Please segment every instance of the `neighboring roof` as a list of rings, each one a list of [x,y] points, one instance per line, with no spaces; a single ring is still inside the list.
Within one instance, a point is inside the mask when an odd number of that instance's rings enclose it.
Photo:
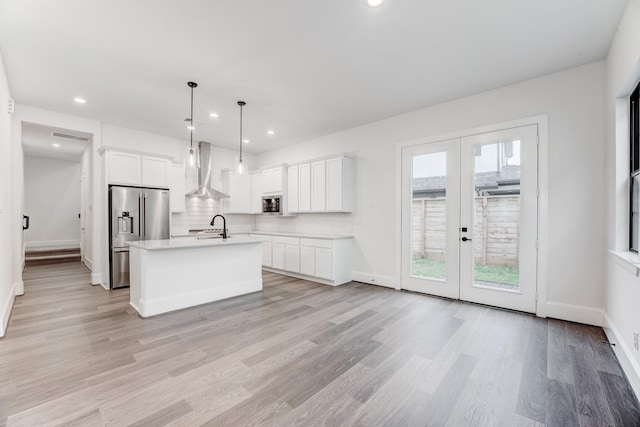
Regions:
[[[519,185],[520,181],[520,165],[506,165],[499,171],[485,172],[476,174],[476,189],[496,189],[502,186],[511,185]],[[412,188],[414,193],[419,194],[423,194],[444,193],[446,185],[446,176],[434,176],[436,177],[414,178]]]

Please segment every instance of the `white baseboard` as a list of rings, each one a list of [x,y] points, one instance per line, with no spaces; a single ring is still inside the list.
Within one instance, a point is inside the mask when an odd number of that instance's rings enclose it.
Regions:
[[[4,337],[7,329],[11,313],[15,299],[18,289],[18,285],[17,283],[13,285],[11,290],[7,299],[2,306],[2,310],[0,313],[0,338]]]
[[[380,286],[387,287],[400,290],[400,288],[398,279],[392,276],[386,276],[368,273],[353,271],[352,274],[352,280],[355,281]]]
[[[91,275],[91,285],[101,285],[107,289],[109,288],[107,284],[103,283],[102,276],[102,274],[98,272],[92,272]]]
[[[604,313],[602,309],[595,308],[547,301],[546,306],[546,317],[586,324],[595,326],[602,327],[604,322]]]
[[[620,335],[619,331],[605,312],[605,323],[603,328],[610,343],[615,344],[611,346],[614,351],[623,370],[636,395],[636,397],[640,399],[640,367],[632,355],[633,354]]]
[[[131,306],[136,309],[141,317],[147,317],[208,303],[251,293],[262,291],[263,287],[262,280],[260,279],[234,283],[221,287],[216,287],[189,293],[177,294],[170,297],[166,297],[136,301],[129,302]]]
[[[92,260],[85,256],[83,259],[83,262],[86,267],[91,271],[93,271],[93,265]]]
[[[54,241],[42,241],[24,242],[25,250],[43,250],[66,249],[71,249],[80,248],[80,240],[56,240]]]
[[[331,286],[337,286],[348,283],[350,281],[346,281],[339,283],[333,281],[311,276],[304,275],[300,274],[279,269],[274,269],[269,267],[263,266],[262,270],[282,275],[298,278],[304,280],[310,281]]]
[[[17,296],[25,295],[24,294],[24,283],[23,281],[19,281],[19,282],[14,283],[13,287],[14,287],[16,297]]]

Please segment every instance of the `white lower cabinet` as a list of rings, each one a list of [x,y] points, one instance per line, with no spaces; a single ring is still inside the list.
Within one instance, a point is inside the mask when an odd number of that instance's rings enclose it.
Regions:
[[[306,275],[315,276],[315,248],[308,246],[300,246],[300,273]]]
[[[286,244],[285,247],[285,270],[292,272],[299,273],[300,271],[300,246],[296,245]]]
[[[339,285],[351,281],[351,267],[350,263],[352,238],[344,238],[326,239],[273,235],[251,234],[251,237],[257,238],[270,245],[271,265],[266,265],[263,254],[263,264],[268,270],[330,285]]]
[[[286,262],[285,253],[285,244],[281,243],[275,243],[275,241],[272,245],[272,263],[271,267],[276,269],[285,270],[285,260]]]
[[[272,243],[270,242],[264,242],[263,240],[262,245],[262,265],[267,267],[271,267],[272,265]]]
[[[332,250],[327,248],[315,248],[315,276],[321,278],[331,280],[333,276],[332,275]]]

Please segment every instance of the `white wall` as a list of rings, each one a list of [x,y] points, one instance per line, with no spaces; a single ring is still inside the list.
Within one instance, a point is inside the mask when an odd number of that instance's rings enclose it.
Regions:
[[[145,152],[174,157],[181,161],[184,156],[184,152],[181,148],[183,141],[178,139],[164,136],[102,123],[102,145],[106,147],[115,147]]]
[[[11,141],[11,117],[7,111],[8,102],[10,95],[7,79],[1,55],[0,58],[0,337],[4,336],[16,291],[14,284],[16,280],[13,273],[14,252],[14,217],[12,183],[12,176],[13,170],[12,163],[13,153]]]
[[[640,78],[640,0],[629,0],[624,14],[621,20],[607,59],[606,106],[606,130],[607,204],[607,248],[623,252],[628,251],[628,183],[629,161],[628,112],[628,95]],[[612,254],[608,254],[605,294],[606,331],[610,341],[617,344],[614,349],[637,395],[640,396],[640,352],[633,347],[633,333],[640,330],[640,280],[635,267]],[[634,256],[639,263],[640,258]]]
[[[78,215],[81,211],[80,198],[80,186],[81,166],[79,161],[70,161],[50,158],[25,156],[24,170],[25,188],[25,214],[30,216],[30,228],[25,231],[25,249],[31,250],[54,248],[74,248],[80,246],[80,219]]]
[[[420,110],[262,154],[255,160],[261,165],[283,162],[295,162],[310,158],[345,152],[357,155],[357,199],[352,221],[356,245],[352,260],[353,270],[360,277],[377,277],[377,281],[397,281],[400,273],[395,270],[395,204],[397,192],[395,179],[396,143],[423,137],[435,136],[513,120],[547,114],[549,121],[549,240],[547,309],[556,317],[600,323],[602,318],[604,270],[604,165],[604,99],[605,63],[599,62]]]
[[[83,238],[84,263],[93,271],[93,197],[93,181],[91,172],[92,170],[92,147],[90,146],[82,153],[81,164],[81,179],[84,183],[83,199],[81,205],[81,213],[83,216],[81,224],[82,228],[81,241]]]
[[[88,171],[91,184],[89,206],[95,217],[101,217],[103,203],[101,195],[102,167],[100,160],[101,156],[98,151],[101,146],[101,123],[98,121],[17,104],[12,126],[12,147],[15,152],[14,156],[13,165],[16,169],[12,175],[12,186],[14,190],[14,206],[15,216],[18,226],[22,214],[23,206],[22,196],[24,192],[22,141],[22,123],[33,123],[48,126],[75,130],[92,134],[92,140],[88,155],[90,159],[88,163],[92,166]],[[103,251],[100,229],[101,223],[97,220],[90,224],[92,228],[89,232],[93,237],[90,251],[94,259],[101,259]],[[22,230],[16,227],[14,254],[21,259],[14,262],[14,277],[21,277],[23,261]],[[102,278],[101,263],[95,263],[88,266],[92,269],[91,280],[92,284],[99,284]]]

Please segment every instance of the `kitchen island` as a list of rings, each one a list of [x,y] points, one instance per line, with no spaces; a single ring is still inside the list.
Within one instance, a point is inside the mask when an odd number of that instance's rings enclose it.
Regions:
[[[261,240],[245,237],[231,237],[227,239],[215,238],[153,240],[130,242],[130,304],[142,318],[262,290],[261,257]]]

